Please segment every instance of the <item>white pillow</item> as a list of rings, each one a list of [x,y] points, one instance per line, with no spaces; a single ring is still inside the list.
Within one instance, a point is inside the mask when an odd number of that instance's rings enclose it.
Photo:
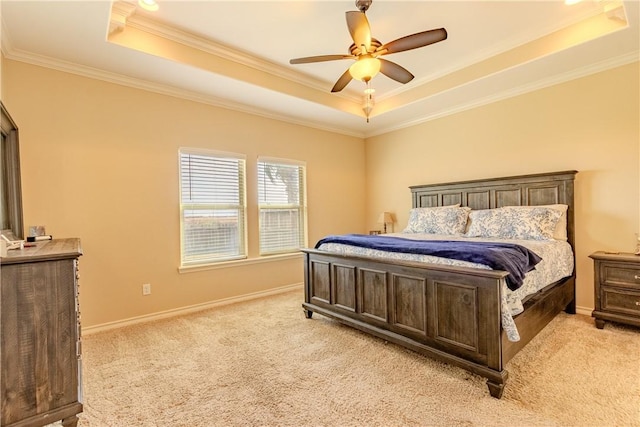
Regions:
[[[466,237],[481,237],[534,240],[553,240],[556,226],[563,212],[553,208],[538,206],[512,206],[493,209],[471,211],[469,215],[469,226]]]
[[[472,209],[465,207],[461,207],[453,205],[451,206],[424,208],[417,208],[411,209],[407,227],[402,231],[405,233],[423,233],[430,234],[459,235],[464,234],[469,213]]]

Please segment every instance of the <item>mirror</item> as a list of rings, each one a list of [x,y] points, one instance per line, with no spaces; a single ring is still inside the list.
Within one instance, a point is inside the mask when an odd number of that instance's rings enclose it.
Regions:
[[[2,234],[12,240],[24,239],[21,184],[18,129],[15,123],[10,116],[2,102],[0,100],[1,116],[0,124],[1,132],[0,159],[1,163],[0,174],[0,223]]]

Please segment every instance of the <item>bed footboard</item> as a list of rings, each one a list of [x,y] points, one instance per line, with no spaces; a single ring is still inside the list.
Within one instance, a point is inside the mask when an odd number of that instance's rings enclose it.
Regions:
[[[303,305],[307,319],[316,312],[373,335],[442,361],[453,364],[485,377],[492,397],[500,398],[508,375],[503,366],[501,335],[500,292],[507,272],[404,262],[388,262],[305,249],[305,301]]]

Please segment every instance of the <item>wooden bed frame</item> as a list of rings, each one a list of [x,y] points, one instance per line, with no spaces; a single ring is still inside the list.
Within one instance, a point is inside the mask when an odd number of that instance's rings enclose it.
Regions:
[[[305,301],[302,305],[308,319],[316,312],[373,335],[442,361],[461,367],[486,378],[491,397],[501,398],[507,378],[506,363],[561,311],[575,313],[575,269],[571,276],[549,286],[528,298],[525,303],[525,311],[514,318],[521,338],[517,343],[509,341],[501,326],[501,289],[507,273],[503,271],[478,269],[343,255],[312,249],[304,249]],[[496,208],[501,206],[567,204],[568,241],[574,249],[574,202],[573,187],[576,171],[559,172],[431,185],[412,186],[413,207],[433,207],[459,203],[474,209]]]

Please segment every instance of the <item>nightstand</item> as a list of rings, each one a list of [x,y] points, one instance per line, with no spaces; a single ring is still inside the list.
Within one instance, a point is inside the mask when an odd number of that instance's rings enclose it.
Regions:
[[[589,256],[594,260],[594,276],[595,308],[592,313],[597,328],[602,329],[606,321],[612,321],[636,326],[640,326],[640,256],[628,253],[616,253],[596,252]]]

